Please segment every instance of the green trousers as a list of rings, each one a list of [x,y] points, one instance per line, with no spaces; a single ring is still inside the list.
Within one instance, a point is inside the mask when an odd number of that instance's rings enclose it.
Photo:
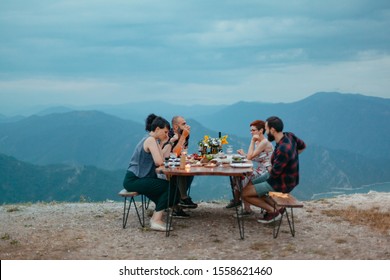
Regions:
[[[168,181],[163,179],[146,177],[142,178],[137,177],[134,173],[128,171],[125,177],[123,182],[123,186],[127,191],[132,192],[137,192],[144,195],[154,202],[156,206],[155,210],[160,211],[166,209],[168,206],[168,192],[170,193],[169,204],[170,207],[177,204],[178,200],[178,191],[175,191],[176,186]],[[168,191],[170,187],[170,192]],[[174,196],[176,192],[176,197]]]

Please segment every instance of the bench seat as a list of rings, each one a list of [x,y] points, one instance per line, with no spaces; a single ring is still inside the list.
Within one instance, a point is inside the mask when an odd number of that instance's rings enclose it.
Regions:
[[[273,192],[269,192],[269,197],[272,202],[274,206],[274,210],[275,212],[278,207],[282,207],[286,208],[286,211],[281,214],[282,216],[278,224],[277,225],[274,221],[273,238],[277,238],[279,231],[284,215],[284,213],[287,218],[291,234],[294,238],[295,234],[295,226],[294,221],[293,208],[301,208],[304,206],[302,202],[299,201],[293,196],[289,193]],[[290,215],[289,212],[289,208],[290,210]]]
[[[147,209],[146,199],[144,195],[141,195],[141,203],[142,216],[141,218],[141,214],[138,209],[135,202],[135,197],[139,196],[140,194],[137,192],[129,192],[125,189],[123,189],[117,194],[120,196],[124,198],[124,207],[122,223],[124,230],[126,227],[128,218],[131,207],[132,203],[133,204],[140,224],[143,228],[145,225],[145,209]],[[127,200],[129,200],[129,204],[127,207]]]

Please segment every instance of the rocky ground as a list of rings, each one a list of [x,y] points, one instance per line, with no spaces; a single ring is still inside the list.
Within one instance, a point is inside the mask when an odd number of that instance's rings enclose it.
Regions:
[[[6,205],[0,206],[0,259],[61,259],[89,260],[108,259],[239,259],[334,259],[338,260],[355,259],[390,259],[390,233],[388,228],[378,230],[370,226],[364,219],[356,224],[328,210],[345,210],[351,206],[371,211],[375,209],[386,215],[385,223],[389,224],[388,215],[390,208],[390,193],[359,194],[315,201],[304,202],[304,208],[294,210],[296,222],[296,237],[291,236],[286,220],[284,219],[278,239],[272,237],[272,225],[259,224],[255,217],[245,218],[245,240],[240,240],[236,219],[232,216],[235,211],[224,209],[225,202],[213,203],[200,203],[198,209],[190,211],[191,219],[174,219],[174,230],[169,237],[165,237],[165,233],[152,231],[147,227],[141,228],[133,210],[130,215],[127,228],[122,230],[122,220],[123,202],[87,203],[49,203]]]

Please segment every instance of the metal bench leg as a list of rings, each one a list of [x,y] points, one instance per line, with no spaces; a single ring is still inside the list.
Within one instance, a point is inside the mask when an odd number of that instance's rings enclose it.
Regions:
[[[294,221],[293,208],[291,207],[286,207],[286,211],[285,211],[291,234],[294,238],[295,236],[295,226]],[[284,212],[277,226],[275,222],[274,221],[274,225],[273,234],[274,238],[277,238],[280,228],[283,218],[284,214]],[[290,208],[291,214],[291,220],[288,212],[288,208]]]
[[[290,231],[293,237],[295,237],[295,229],[294,218],[293,213],[293,209],[291,206],[290,210],[291,208],[291,221],[290,221],[287,209],[286,208],[286,212],[287,220],[289,225]]]
[[[141,201],[142,205],[141,203],[142,209],[142,222],[141,226],[144,227],[145,225],[145,212],[147,208],[149,204],[150,199],[148,202],[148,205],[146,203],[146,199],[147,199],[145,195],[141,195]]]
[[[150,203],[150,199],[145,196],[144,195],[144,200],[143,201],[145,210],[147,210],[149,207]]]
[[[284,212],[281,217],[281,220],[280,218],[278,225],[276,222],[274,217],[274,221],[273,234],[274,239],[275,237],[276,239],[279,233],[280,227],[281,226],[284,214]],[[274,204],[274,213],[276,210],[276,204]]]
[[[131,206],[131,199],[133,199],[132,197],[130,200],[129,205],[127,209],[127,213],[126,211],[127,197],[125,197],[124,200],[124,207],[122,223],[123,225],[123,229],[127,228],[126,227],[129,214]]]
[[[129,200],[129,204],[127,208],[127,197],[124,198],[124,203],[123,220],[122,218],[123,224],[123,229],[125,229],[127,224],[129,214],[131,209],[131,205],[133,204],[140,224],[143,228],[145,226],[145,222],[144,203],[145,199],[143,195],[141,195],[142,219],[141,218],[140,213],[138,209],[135,201],[134,196],[130,197]]]
[[[135,202],[134,197],[132,197],[131,201],[133,202],[139,222],[142,228],[143,226],[144,228],[145,223],[144,216],[144,206],[143,201],[144,203],[143,199],[144,201],[143,195],[141,195],[141,201],[142,205],[141,203],[142,213],[142,221],[141,218],[139,211]]]

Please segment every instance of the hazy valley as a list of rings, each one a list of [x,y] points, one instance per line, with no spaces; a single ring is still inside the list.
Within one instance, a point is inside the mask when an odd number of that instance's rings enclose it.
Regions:
[[[67,201],[116,199],[130,157],[135,145],[145,133],[143,121],[149,113],[159,114],[170,120],[173,114],[183,115],[191,126],[190,152],[197,152],[197,143],[205,134],[217,136],[219,131],[229,135],[228,141],[235,149],[242,148],[246,149],[249,143],[249,123],[256,119],[265,119],[271,115],[278,115],[285,121],[286,131],[292,131],[307,142],[307,150],[300,156],[301,168],[301,183],[294,191],[295,195],[301,199],[317,198],[318,194],[343,192],[377,183],[390,182],[390,142],[386,140],[390,134],[390,127],[388,123],[390,112],[390,100],[353,94],[318,93],[298,102],[274,104],[241,102],[227,106],[204,106],[180,107],[170,104],[165,104],[158,106],[141,103],[91,108],[48,108],[30,116],[0,116],[0,203],[31,201],[47,201],[54,200]],[[196,200],[230,199],[230,189],[226,178],[213,178],[201,177],[195,179],[191,194]],[[390,185],[382,184],[381,188],[385,190]]]

